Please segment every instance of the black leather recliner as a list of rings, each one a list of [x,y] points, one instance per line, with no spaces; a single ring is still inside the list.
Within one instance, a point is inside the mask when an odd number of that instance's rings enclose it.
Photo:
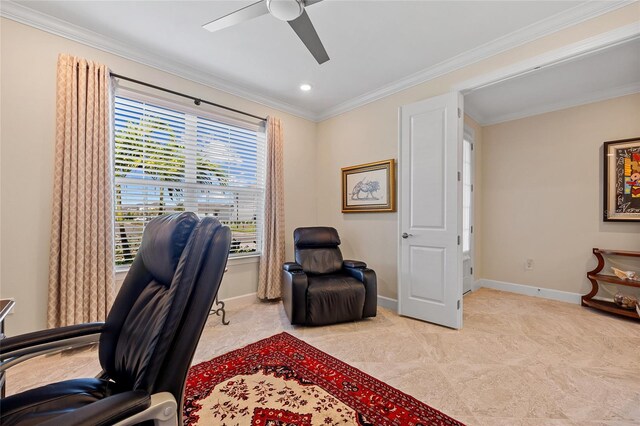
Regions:
[[[283,265],[282,278],[282,298],[286,313],[292,324],[317,325],[325,325],[376,316],[377,304],[377,285],[375,272],[367,267],[366,263],[359,261],[343,260],[339,246],[341,242],[336,229],[329,227],[307,227],[294,230],[295,258],[296,262],[288,262]]]
[[[200,220],[193,212],[157,217],[150,221],[145,228],[140,248],[116,298],[105,323],[82,324],[41,331],[5,339],[0,344],[0,369],[5,369],[36,353],[40,354],[99,341],[99,357],[103,372],[95,378],[77,379],[60,382],[29,390],[0,400],[0,422],[3,426],[16,425],[129,425],[153,420],[156,425],[181,425],[183,393],[187,372],[225,270],[231,239],[230,230],[211,217]]]

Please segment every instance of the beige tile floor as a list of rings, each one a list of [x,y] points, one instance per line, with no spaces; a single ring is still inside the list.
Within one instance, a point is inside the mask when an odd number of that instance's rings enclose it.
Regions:
[[[482,289],[464,298],[464,329],[456,331],[403,317],[381,308],[376,318],[358,322],[315,328],[293,327],[289,324],[280,303],[245,304],[228,309],[229,326],[221,325],[218,317],[212,316],[205,329],[194,360],[200,362],[277,333],[285,331],[405,392],[469,425],[516,426],[559,425],[640,425],[640,323],[606,315],[580,306],[486,289]],[[10,370],[7,379],[9,394],[42,383],[74,377],[93,376],[99,371],[95,349],[31,360]]]

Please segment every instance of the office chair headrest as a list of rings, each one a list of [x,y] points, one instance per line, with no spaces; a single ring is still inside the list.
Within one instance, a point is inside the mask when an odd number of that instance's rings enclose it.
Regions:
[[[303,228],[297,228],[294,232],[294,243],[297,248],[326,247],[336,247],[341,244],[339,236],[335,228],[329,227],[305,227]]]
[[[180,257],[193,230],[199,221],[197,215],[191,212],[161,216],[153,219],[145,226],[140,251],[145,267],[154,277],[156,281],[166,286],[171,284]]]

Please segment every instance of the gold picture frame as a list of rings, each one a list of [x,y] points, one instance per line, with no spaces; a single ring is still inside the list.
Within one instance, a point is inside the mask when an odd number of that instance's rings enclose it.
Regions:
[[[342,213],[381,212],[396,212],[395,159],[386,160],[342,168]]]

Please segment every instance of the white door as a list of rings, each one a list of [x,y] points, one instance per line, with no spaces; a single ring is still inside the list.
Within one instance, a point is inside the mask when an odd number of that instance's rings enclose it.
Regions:
[[[474,163],[474,136],[472,130],[465,127],[463,141],[462,193],[462,243],[463,265],[463,293],[466,294],[472,290],[474,280],[473,265],[474,261],[473,226],[474,208],[473,201]]]
[[[462,119],[462,96],[456,92],[401,107],[400,112],[400,149],[399,168],[400,202],[399,237],[400,241],[399,258],[398,312],[402,315],[455,328],[462,328],[462,278],[461,213]]]

